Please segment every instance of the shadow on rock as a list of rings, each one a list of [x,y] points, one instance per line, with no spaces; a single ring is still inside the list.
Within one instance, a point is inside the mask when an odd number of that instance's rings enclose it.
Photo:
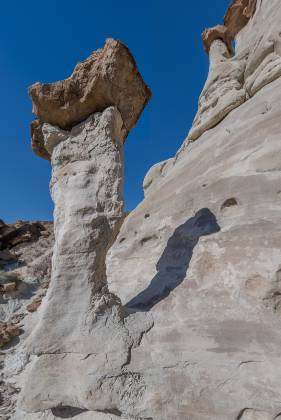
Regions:
[[[73,407],[62,406],[64,407],[61,407],[53,408],[51,411],[53,415],[59,418],[72,418],[78,416],[83,413],[87,411],[87,410],[82,409]]]
[[[168,241],[165,249],[156,266],[157,273],[152,280],[149,286],[132,299],[125,305],[128,310],[136,312],[139,311],[148,311],[156,304],[167,297],[172,291],[182,283],[186,276],[194,250],[201,236],[205,236],[213,234],[220,231],[220,227],[217,222],[215,215],[208,208],[203,208],[198,211],[195,216],[189,219],[183,224],[176,228],[173,234]]]

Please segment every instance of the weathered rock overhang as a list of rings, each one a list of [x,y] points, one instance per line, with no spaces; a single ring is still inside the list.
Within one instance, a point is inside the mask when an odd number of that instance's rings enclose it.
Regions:
[[[50,155],[44,145],[42,133],[42,126],[44,122],[68,131],[77,124],[87,119],[91,114],[104,111],[107,107],[116,106],[122,116],[124,135],[123,142],[130,131],[135,125],[151,96],[151,92],[143,80],[138,70],[135,60],[127,47],[119,41],[109,38],[103,48],[94,52],[85,60],[77,64],[70,77],[65,80],[47,84],[35,83],[28,89],[33,103],[33,111],[38,119],[31,123],[31,134],[33,151],[42,158],[50,160]]]

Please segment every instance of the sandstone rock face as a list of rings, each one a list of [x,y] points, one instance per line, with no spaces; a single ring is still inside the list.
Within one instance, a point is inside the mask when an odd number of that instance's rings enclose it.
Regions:
[[[202,34],[202,38],[205,51],[209,54],[210,47],[213,41],[219,39],[223,41],[227,46],[230,54],[233,55],[233,49],[231,44],[234,39],[239,32],[246,26],[248,22],[253,16],[256,10],[257,0],[234,0],[228,9],[224,19],[224,25],[218,25],[212,28],[205,30]]]
[[[155,419],[203,420],[272,419],[281,411],[280,396],[280,307],[281,234],[280,229],[280,184],[281,180],[280,103],[281,78],[265,87],[252,98],[229,114],[217,127],[203,134],[198,141],[190,144],[169,168],[166,174],[152,182],[145,199],[126,219],[107,259],[109,288],[121,298],[123,304],[132,311],[150,313],[153,317],[154,325],[138,348],[132,351],[130,369],[137,369],[142,372],[146,386],[146,398],[141,415]],[[243,417],[238,417],[247,408]]]
[[[281,280],[281,166],[280,119],[281,81],[279,63],[280,42],[278,29],[281,16],[279,0],[257,0],[256,4],[241,2],[245,7],[254,6],[253,11],[236,38],[235,54],[231,57],[225,41],[216,37],[210,44],[210,73],[200,99],[198,114],[190,136],[175,157],[153,166],[144,179],[145,200],[126,217],[118,234],[122,219],[122,144],[125,134],[122,113],[114,106],[95,113],[69,131],[44,123],[41,127],[41,143],[52,160],[52,194],[56,204],[55,221],[56,242],[54,250],[52,280],[46,296],[36,311],[26,316],[17,350],[5,361],[5,374],[13,387],[23,388],[14,420],[57,420],[65,417],[80,420],[171,420],[272,420],[280,418],[281,408],[280,352]],[[10,396],[14,390],[5,389],[5,395]],[[113,246],[107,251],[118,233]]]
[[[237,36],[235,57],[227,58],[227,50],[222,41],[215,40],[210,49],[211,70],[205,96],[209,101],[212,94],[215,113],[220,100],[226,100],[235,79],[238,87],[230,94],[236,102],[236,93],[243,90],[244,100],[220,117],[211,129],[205,128],[196,142],[191,142],[180,150],[176,158],[153,167],[145,179],[145,200],[126,218],[119,235],[107,258],[109,288],[120,296],[122,303],[132,311],[151,313],[155,324],[138,348],[133,350],[130,367],[143,371],[147,392],[146,403],[143,407],[143,415],[155,419],[203,420],[274,419],[280,417],[280,353],[281,335],[279,330],[281,301],[280,296],[281,244],[280,237],[280,184],[281,180],[280,107],[281,79],[278,75],[278,66],[267,67],[273,47],[276,55],[279,47],[277,32],[281,12],[279,2],[274,0],[258,1],[255,15]],[[228,69],[238,63],[233,76],[222,78],[224,71],[218,70],[217,79],[212,73],[215,66],[224,66],[223,60],[228,61]],[[250,75],[254,75],[257,90],[248,90]],[[219,53],[222,57],[213,64],[213,56]]]
[[[258,92],[263,87],[281,76],[281,42],[278,23],[281,17],[281,12],[278,2],[258,1],[253,3],[248,1],[235,1],[226,16],[226,25],[236,21],[241,24],[236,39],[236,47],[234,57],[226,53],[229,49],[229,37],[220,37],[217,28],[210,29],[203,34],[203,40],[210,57],[210,68],[207,81],[200,96],[198,110],[187,138],[187,142],[196,140],[207,130],[214,127],[230,112]],[[241,20],[241,13],[246,13],[246,21]],[[228,28],[228,33],[237,32]]]
[[[232,55],[233,51],[231,44],[233,37],[226,26],[222,25],[218,25],[214,27],[213,28],[207,29],[202,33],[202,37],[204,48],[207,53],[209,53],[212,43],[216,40],[222,40],[226,45],[228,49],[230,55]]]
[[[134,59],[126,46],[120,42],[109,38],[105,44],[104,48],[96,51],[87,59],[76,66],[72,74],[68,79],[49,84],[36,83],[30,87],[29,92],[33,102],[33,111],[42,122],[46,122],[64,129],[69,129],[78,123],[86,119],[89,115],[104,109],[112,105],[116,106],[121,114],[124,127],[126,134],[134,126],[151,95],[150,91],[144,82],[139,73]],[[42,135],[38,131],[39,121],[31,125],[34,151],[43,157],[49,156],[42,145]]]
[[[256,8],[257,0],[233,0],[233,1],[228,10],[225,16],[224,20],[224,24],[228,29],[232,37],[234,37],[245,27],[249,20],[254,14]]]
[[[29,353],[37,356],[33,362],[24,389],[21,406],[27,413],[70,406],[82,409],[135,414],[144,392],[144,384],[140,373],[125,369],[130,357],[131,348],[139,343],[142,334],[151,327],[150,317],[145,314],[126,316],[118,298],[110,293],[107,288],[105,259],[107,251],[115,239],[123,219],[123,159],[122,152],[124,133],[122,117],[116,107],[110,107],[101,113],[95,113],[84,122],[74,126],[69,133],[44,123],[42,130],[46,149],[51,155],[52,171],[51,191],[55,206],[55,242],[51,285],[41,308],[41,315],[38,325],[28,339],[26,345]]]
[[[231,58],[226,44],[221,39],[215,39],[211,45],[209,53],[210,65],[208,78],[199,99],[199,104],[198,111],[187,139],[193,141],[197,139],[207,130],[213,127],[221,121],[228,113],[242,104],[246,99],[246,93],[244,86],[245,56],[235,56]]]
[[[249,409],[244,409],[241,414],[240,419],[245,420],[271,420],[272,418],[267,412]],[[276,417],[277,418],[280,416]]]
[[[30,125],[31,142],[31,146],[34,153],[40,157],[47,160],[50,160],[50,155],[46,149],[45,150],[44,141],[44,137],[42,131],[42,127],[43,123],[38,120],[34,120]]]

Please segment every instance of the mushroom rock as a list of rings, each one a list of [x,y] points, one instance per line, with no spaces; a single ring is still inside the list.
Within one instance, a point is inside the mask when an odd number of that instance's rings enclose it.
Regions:
[[[145,390],[143,375],[126,368],[132,347],[139,345],[142,335],[152,327],[153,322],[149,314],[130,314],[125,311],[119,298],[108,290],[105,259],[108,250],[116,238],[124,218],[123,203],[123,144],[130,128],[134,125],[150,95],[136,68],[135,63],[127,48],[118,42],[109,39],[104,49],[100,50],[83,63],[77,66],[71,79],[50,85],[34,85],[30,91],[34,101],[34,108],[40,118],[40,123],[34,125],[39,131],[39,142],[33,141],[40,150],[44,150],[43,157],[49,154],[52,167],[51,192],[55,206],[54,217],[55,240],[50,287],[38,311],[39,321],[26,342],[26,350],[34,359],[21,396],[21,408],[28,413],[69,406],[74,408],[110,412],[123,412],[127,415],[136,416],[141,408]],[[79,91],[76,96],[71,88],[75,80]],[[71,126],[68,131],[59,127]],[[83,121],[77,124],[77,120],[86,117]],[[61,103],[58,97],[64,98]]]
[[[194,119],[192,127],[188,135],[188,140],[193,141],[197,139],[207,130],[213,127],[217,124],[231,111],[243,103],[246,98],[246,92],[243,85],[244,81],[243,77],[246,63],[245,58],[240,56],[231,58],[228,45],[220,38],[216,38],[211,42],[209,53],[209,58],[210,64],[208,77],[202,92],[199,98],[197,114]]]
[[[230,56],[231,55],[233,54],[233,50],[231,44],[233,38],[230,33],[227,27],[223,25],[218,25],[212,28],[208,29],[206,29],[202,34],[202,38],[205,51],[208,53],[213,42],[218,39],[222,40],[226,45]]]
[[[69,129],[96,112],[102,111],[110,106],[116,106],[121,115],[126,135],[133,128],[151,95],[150,91],[144,82],[137,68],[135,61],[128,48],[119,41],[109,38],[106,42],[104,48],[98,50],[81,63],[77,64],[71,76],[65,80],[47,84],[35,83],[28,89],[33,103],[33,111],[40,121],[49,123],[64,129]],[[31,130],[38,127],[33,125]]]

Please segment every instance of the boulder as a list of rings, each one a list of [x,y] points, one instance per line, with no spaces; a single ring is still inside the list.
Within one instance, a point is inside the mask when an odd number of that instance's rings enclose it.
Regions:
[[[205,51],[209,54],[210,48],[213,42],[218,39],[223,41],[226,45],[229,53],[231,55],[233,55],[233,49],[231,43],[233,38],[230,32],[226,26],[222,25],[217,25],[217,26],[205,30],[202,34],[202,39]]]
[[[103,49],[99,49],[82,62],[77,64],[71,76],[65,80],[47,84],[35,83],[28,89],[33,102],[33,111],[40,121],[36,121],[31,124],[33,150],[41,157],[48,158],[48,152],[43,149],[42,136],[40,132],[41,122],[46,122],[63,129],[68,130],[94,113],[101,111],[112,105],[117,107],[121,115],[126,135],[135,125],[151,95],[150,91],[144,82],[137,68],[135,61],[128,48],[119,41],[108,38]]]

